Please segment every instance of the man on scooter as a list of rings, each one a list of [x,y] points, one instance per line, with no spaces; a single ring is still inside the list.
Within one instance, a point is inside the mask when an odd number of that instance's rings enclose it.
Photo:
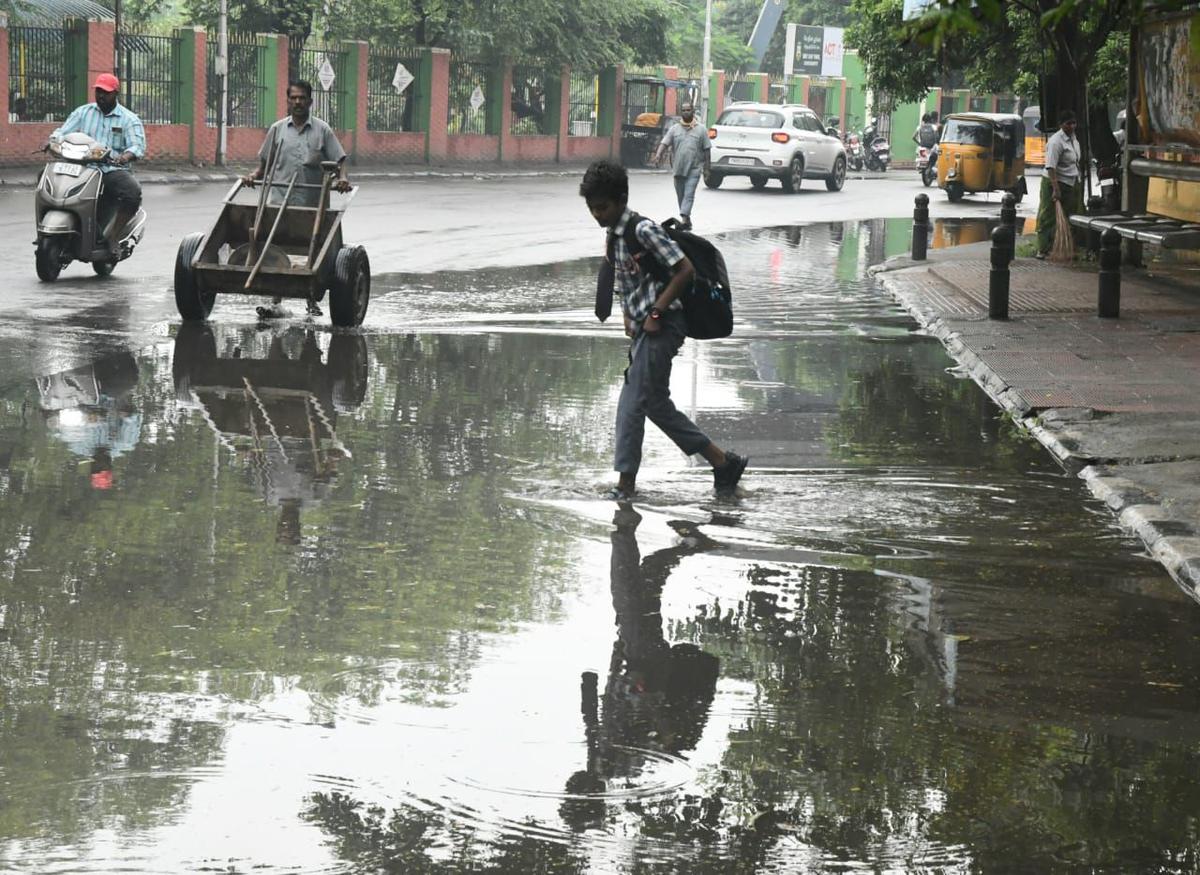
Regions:
[[[142,201],[141,187],[132,173],[132,162],[145,156],[147,144],[143,123],[137,115],[118,103],[119,81],[112,73],[99,74],[94,83],[95,102],[83,105],[74,110],[61,127],[52,133],[51,139],[60,139],[70,133],[78,131],[88,135],[112,151],[111,163],[103,166],[104,179],[98,211],[98,227],[103,230],[115,213],[106,237],[110,251],[117,254],[120,232],[137,211]]]

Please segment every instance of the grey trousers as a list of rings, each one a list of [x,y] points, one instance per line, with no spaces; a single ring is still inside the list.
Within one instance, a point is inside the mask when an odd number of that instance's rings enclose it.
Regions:
[[[616,422],[616,444],[613,469],[621,474],[636,475],[640,467],[646,418],[648,418],[687,455],[698,453],[710,444],[709,438],[684,414],[676,408],[670,396],[670,377],[673,359],[685,339],[684,321],[681,313],[673,311],[664,314],[662,330],[656,336],[641,332],[633,339],[629,354],[630,362],[619,399]]]
[[[702,174],[698,171],[686,176],[673,176],[679,207],[680,216],[686,218],[690,216],[694,202],[695,193]]]

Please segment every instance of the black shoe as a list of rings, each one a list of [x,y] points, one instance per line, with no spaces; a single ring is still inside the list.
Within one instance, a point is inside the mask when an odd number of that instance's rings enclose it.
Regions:
[[[693,227],[690,217],[682,217],[682,221],[679,223],[678,227],[682,230],[687,231],[691,231]]]
[[[622,503],[627,503],[632,501],[634,495],[633,491],[624,488],[620,486],[614,486],[605,493],[605,498]]]
[[[323,314],[322,310],[316,302],[309,300],[307,304],[306,312],[309,317],[321,317]]]
[[[738,484],[748,464],[749,459],[732,452],[727,452],[725,465],[713,469],[714,487],[719,491],[732,491]]]

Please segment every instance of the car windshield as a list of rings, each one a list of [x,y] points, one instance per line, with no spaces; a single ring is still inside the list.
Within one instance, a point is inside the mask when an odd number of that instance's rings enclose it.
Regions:
[[[783,125],[783,116],[779,113],[765,110],[741,108],[732,108],[723,112],[717,121],[718,125],[727,126],[761,128],[777,128]]]
[[[992,146],[992,126],[986,123],[956,119],[950,119],[946,121],[941,141],[945,143],[950,143],[983,146]]]

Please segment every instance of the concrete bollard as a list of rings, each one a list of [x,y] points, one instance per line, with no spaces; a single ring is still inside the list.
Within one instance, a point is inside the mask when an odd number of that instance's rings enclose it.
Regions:
[[[1110,227],[1102,234],[1099,259],[1098,302],[1098,317],[1103,318],[1118,318],[1120,306],[1121,269],[1121,236],[1116,229]]]
[[[1003,224],[993,229],[991,236],[992,245],[990,253],[989,294],[989,319],[1005,319],[1009,318],[1010,274],[1009,267],[1015,247],[1015,236],[1012,228]]]
[[[929,197],[923,193],[916,196],[913,215],[912,246],[911,256],[914,261],[921,260],[926,260],[927,256],[929,229]]]
[[[1017,220],[1016,199],[1014,195],[1009,192],[1003,196],[1000,212],[1000,220],[1001,224],[1012,229],[1013,233],[1013,247],[1009,254],[1010,263],[1015,257],[1015,245]]]

